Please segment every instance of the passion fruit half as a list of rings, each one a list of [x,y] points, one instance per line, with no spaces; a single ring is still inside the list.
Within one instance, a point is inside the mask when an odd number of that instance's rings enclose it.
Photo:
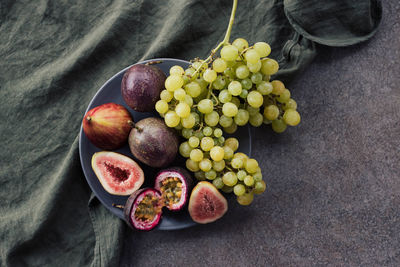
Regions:
[[[151,188],[143,188],[133,193],[128,199],[125,205],[124,210],[124,215],[127,223],[131,228],[139,230],[148,231],[156,227],[160,222],[162,214],[162,206],[161,195],[159,191],[155,189]]]
[[[189,196],[193,186],[193,180],[189,172],[182,168],[176,167],[161,170],[156,177],[155,182],[155,189],[161,192],[164,203],[162,204],[170,210],[175,211],[181,210],[187,203]]]

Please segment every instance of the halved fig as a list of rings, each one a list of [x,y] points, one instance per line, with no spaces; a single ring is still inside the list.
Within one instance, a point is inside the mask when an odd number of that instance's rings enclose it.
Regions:
[[[144,188],[137,191],[130,196],[127,201],[124,207],[124,214],[126,221],[130,227],[136,229],[141,230],[148,231],[152,229],[158,225],[161,219],[162,211],[162,205],[161,196],[160,192],[155,189],[151,188]]]
[[[194,188],[192,192],[190,197],[188,210],[191,217],[195,222],[202,224],[213,222],[220,218],[225,214],[228,209],[227,201],[223,195],[210,183],[206,181],[200,181]]]
[[[188,197],[193,186],[193,180],[189,172],[182,168],[176,167],[161,170],[156,177],[155,182],[155,189],[159,190],[162,194],[165,207],[173,211],[177,211],[182,209],[187,203]]]
[[[144,175],[143,171],[135,161],[124,155],[115,152],[104,151],[93,154],[91,164],[96,175],[103,187],[108,193],[115,195],[130,195],[141,187],[144,181]]]

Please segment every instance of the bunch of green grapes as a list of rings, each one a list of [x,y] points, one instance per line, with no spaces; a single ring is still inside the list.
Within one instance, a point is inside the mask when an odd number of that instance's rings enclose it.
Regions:
[[[195,59],[186,70],[179,66],[170,67],[170,73],[165,82],[165,88],[160,95],[160,99],[156,104],[155,108],[164,119],[167,126],[176,128],[186,140],[180,146],[180,154],[187,158],[186,167],[194,173],[196,178],[200,180],[208,179],[212,181],[215,187],[225,192],[234,192],[240,204],[247,205],[252,202],[254,193],[258,194],[265,191],[265,185],[257,160],[248,158],[244,153],[235,153],[239,145],[238,141],[234,138],[224,139],[223,131],[230,134],[235,132],[238,126],[243,126],[249,123],[253,126],[257,127],[263,124],[271,124],[273,131],[280,133],[286,130],[287,126],[297,126],[300,122],[300,116],[297,110],[297,103],[291,97],[290,92],[281,81],[277,80],[270,81],[270,76],[278,72],[279,64],[268,56],[272,50],[266,42],[259,42],[250,47],[245,39],[239,37],[231,44],[224,45],[220,52],[220,57],[214,57],[214,52],[205,60]]]

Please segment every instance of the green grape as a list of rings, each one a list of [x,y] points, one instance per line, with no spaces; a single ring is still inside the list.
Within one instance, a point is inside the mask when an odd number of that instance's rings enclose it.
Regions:
[[[191,114],[195,119],[195,124],[199,124],[200,122],[200,117],[198,113],[196,112],[192,112]]]
[[[201,139],[200,146],[203,151],[210,151],[214,146],[214,140],[210,137],[204,137]]]
[[[168,103],[164,100],[159,100],[158,102],[157,100],[155,107],[156,111],[163,114],[167,112],[169,109]]]
[[[211,170],[212,166],[212,162],[209,159],[205,158],[207,159],[202,159],[199,163],[199,167],[202,171],[207,172]]]
[[[189,139],[193,134],[193,130],[191,129],[183,129],[181,133],[184,138]]]
[[[244,79],[248,77],[250,73],[248,67],[245,65],[241,65],[237,67],[235,72],[236,76],[240,79]]]
[[[254,180],[253,176],[249,175],[247,175],[246,177],[245,175],[244,181],[243,179],[245,185],[248,186],[249,186],[249,187],[254,185]]]
[[[237,128],[237,127],[236,123],[233,122],[231,126],[227,127],[224,127],[224,131],[229,134],[232,134],[236,132]]]
[[[237,173],[237,177],[239,181],[244,181],[244,180],[247,175],[246,171],[242,170],[239,170]]]
[[[242,89],[242,91],[240,95],[241,98],[246,99],[248,94],[248,90],[244,89]]]
[[[253,84],[251,81],[251,79],[247,78],[245,80],[244,78],[241,82],[243,88],[249,90],[252,88]]]
[[[237,97],[232,97],[231,102],[237,106],[238,109],[240,106],[240,99]]]
[[[216,128],[214,131],[214,133],[213,133],[215,137],[220,138],[218,137],[222,137],[223,132],[222,131],[220,128]]]
[[[262,64],[260,60],[258,61],[256,62],[258,63],[252,64],[254,63],[247,62],[247,67],[248,67],[250,72],[255,73],[259,72],[261,70]]]
[[[223,145],[225,141],[225,138],[222,136],[221,135],[218,139],[218,143],[221,145]]]
[[[193,149],[190,153],[190,159],[196,162],[200,162],[203,158],[204,157],[203,152],[199,149]]]
[[[178,125],[173,128],[177,130],[179,131],[183,129],[183,127],[181,123],[178,124]]]
[[[248,94],[247,98],[247,102],[248,102],[250,106],[257,108],[261,107],[263,103],[263,98],[261,94],[257,91],[252,91]]]
[[[224,72],[223,72],[225,76],[229,79],[233,79],[235,76],[234,70],[231,68],[227,68],[227,70],[226,68]]]
[[[224,171],[224,169],[226,165],[225,166],[225,161],[223,160],[219,160],[221,161],[213,161],[213,169],[217,172],[221,172],[223,169]]]
[[[237,152],[234,154],[234,158],[238,158],[242,160],[244,164],[246,161],[247,161],[248,157],[247,155],[241,152]]]
[[[195,81],[199,84],[202,90],[208,89],[207,88],[208,84],[202,77],[198,77]]]
[[[231,137],[227,139],[226,138],[225,145],[229,147],[234,151],[236,151],[237,150],[239,146],[239,142],[237,138]]]
[[[236,105],[230,102],[223,104],[222,110],[223,114],[228,117],[233,117],[238,113],[238,109]]]
[[[239,52],[241,52],[247,48],[249,47],[249,45],[247,41],[248,40],[246,40],[242,38],[238,38],[234,40],[232,44],[234,46],[238,49]]]
[[[255,182],[263,180],[262,179],[262,175],[261,170],[259,173],[257,170],[257,172],[253,174],[253,177]]]
[[[196,71],[194,68],[189,68],[185,70],[185,76],[189,77],[190,78],[196,78],[198,75],[198,73],[194,74]]]
[[[231,93],[227,90],[225,89],[221,91],[220,92],[218,96],[219,101],[222,103],[227,103],[231,101],[232,97]]]
[[[260,56],[261,57],[266,57],[271,53],[271,49],[270,45],[264,42],[258,42],[254,44],[254,50],[256,50]]]
[[[282,82],[278,80],[273,80],[275,81],[271,81],[272,87],[273,85],[273,89],[272,93],[276,95],[280,95],[284,92],[285,88],[285,86]]]
[[[184,82],[181,76],[175,75],[170,75],[165,81],[165,87],[168,91],[172,92],[182,87]]]
[[[216,79],[213,83],[213,88],[219,90],[223,89],[225,87],[226,83],[226,81],[224,77],[220,75],[218,75]]]
[[[189,145],[188,142],[184,142],[180,144],[179,149],[180,154],[184,157],[187,158],[190,156],[190,153],[192,149]]]
[[[164,89],[164,90],[161,91],[160,95],[160,99],[166,101],[166,102],[170,102],[171,101],[173,97],[173,93],[169,92],[169,91]]]
[[[238,49],[235,46],[231,45],[226,45],[220,50],[221,58],[225,60],[226,61],[234,61],[238,57],[239,53]]]
[[[180,118],[176,113],[175,111],[169,111],[165,114],[164,119],[165,123],[167,126],[172,128],[178,126],[178,125],[180,122]]]
[[[261,71],[264,75],[271,75],[275,74],[278,70],[279,69],[279,65],[278,62],[273,59],[267,58],[266,58],[262,60],[262,64]]]
[[[277,133],[281,133],[285,131],[287,127],[287,124],[281,119],[276,119],[278,120],[273,120],[271,125],[274,132],[275,131]]]
[[[197,148],[199,146],[200,142],[199,138],[195,136],[191,136],[188,140],[188,142],[189,146],[193,148]]]
[[[249,119],[249,115],[248,111],[243,109],[239,109],[235,117],[234,116],[234,121],[238,126],[242,126],[246,125]]]
[[[222,189],[224,185],[223,181],[221,177],[217,177],[219,178],[215,178],[212,182],[214,186],[218,189]]]
[[[284,89],[284,91],[276,98],[278,102],[283,103],[285,103],[289,101],[290,99],[291,94],[289,90],[288,89]]]
[[[266,189],[266,185],[264,181],[259,181],[255,183],[254,188],[254,192],[255,194],[259,194],[263,193]]]
[[[263,122],[263,115],[259,113],[255,113],[257,114],[250,116],[249,121],[249,122],[252,126],[257,127],[261,126]]]
[[[286,124],[290,126],[295,126],[299,124],[301,120],[300,115],[296,110],[291,109],[287,109],[284,113],[283,115],[283,119]]]
[[[208,64],[203,61],[204,60],[198,60],[200,61],[196,61],[192,63],[192,66],[195,70],[200,69],[198,70],[203,70],[203,71],[207,69],[208,68]]]
[[[240,196],[244,194],[245,194],[246,190],[245,186],[241,184],[236,184],[233,189],[233,191],[236,196]]]
[[[233,192],[233,187],[231,187],[224,185],[221,190],[225,193],[227,193],[228,194]]]
[[[264,117],[269,120],[271,121],[277,119],[279,115],[279,108],[275,105],[268,105],[270,106],[266,106],[264,110]]]
[[[187,103],[191,108],[193,104],[193,98],[189,95],[185,95],[185,100],[184,98],[183,102]]]
[[[170,71],[170,75],[179,75],[177,76],[181,75],[180,76],[184,75],[184,69],[180,66],[176,65],[172,67],[171,66],[169,73]]]
[[[199,96],[202,90],[200,84],[195,81],[194,81],[185,85],[185,89],[188,94],[192,97],[196,97]]]
[[[270,94],[273,90],[273,88],[272,84],[266,81],[261,81],[257,86],[257,91],[261,93],[262,95],[266,95]]]
[[[212,112],[213,110],[213,102],[209,99],[202,99],[198,104],[198,110],[202,113],[207,114]]]
[[[183,75],[182,78],[184,82],[184,85],[188,84],[190,82],[190,78],[186,75]]]
[[[215,161],[219,161],[223,160],[224,156],[224,149],[222,147],[218,146],[213,146],[215,147],[212,147],[210,151],[210,155],[211,159]]]
[[[206,179],[205,174],[203,171],[198,171],[194,173],[195,178],[200,181],[204,181]]]
[[[252,192],[250,192],[239,196],[237,196],[237,202],[241,205],[245,206],[249,205],[253,202],[254,196]]]
[[[231,161],[231,166],[235,169],[239,169],[243,167],[243,160],[239,158],[233,158]]]
[[[231,159],[233,156],[234,152],[229,146],[225,146],[223,147],[224,151],[224,159]]]
[[[225,185],[232,187],[232,186],[236,185],[238,180],[237,181],[237,177],[235,173],[231,171],[228,171],[230,172],[226,172],[223,176],[222,179]]]
[[[198,162],[196,162],[190,159],[188,159],[186,160],[186,164],[185,164],[187,169],[193,172],[195,172],[199,170]]]
[[[181,118],[185,118],[189,116],[190,114],[190,107],[187,103],[183,102],[181,102],[175,107],[175,111],[177,115]]]
[[[240,95],[242,91],[242,86],[240,82],[236,81],[232,81],[228,86],[228,90],[231,95],[236,96]]]
[[[208,127],[204,127],[203,130],[203,134],[206,136],[211,136],[213,134],[213,130],[212,128],[207,126]]]
[[[205,114],[204,119],[205,123],[208,125],[213,127],[217,125],[219,121],[219,114],[215,111],[210,112],[212,113]]]
[[[248,61],[246,62],[249,62],[253,64],[256,64],[260,59],[260,54],[258,54],[258,52],[254,49],[248,49],[245,53],[244,55],[246,60]]]
[[[259,113],[260,109],[261,108],[255,108],[251,106],[248,105],[246,108],[246,109],[249,113],[250,116],[252,116],[258,113]]]
[[[215,59],[212,65],[214,70],[219,73],[221,73],[225,71],[227,67],[227,64],[225,60],[221,58],[216,58],[218,59]]]
[[[205,70],[203,74],[203,78],[206,82],[210,83],[216,80],[217,76],[217,74],[215,70],[211,69],[206,69],[208,70]]]
[[[248,173],[255,173],[257,171],[258,163],[255,159],[250,159],[252,158],[248,159],[247,159],[245,163],[245,168]]]
[[[219,120],[219,124],[224,128],[231,126],[233,122],[233,119],[230,117],[228,117],[224,115],[222,115]]]
[[[261,73],[257,72],[258,73],[253,73],[250,78],[252,82],[253,83],[259,85],[257,84],[261,83],[263,78]]]
[[[207,171],[205,174],[206,179],[210,180],[214,180],[216,178],[217,174],[214,170],[210,170],[211,171]]]
[[[284,110],[291,109],[296,110],[297,108],[297,104],[295,100],[293,99],[289,99],[285,104],[284,106],[283,104],[283,108]]]
[[[204,136],[205,135],[201,132],[203,131],[197,131],[199,132],[196,131],[194,135],[195,136],[201,140]]]
[[[181,119],[181,123],[184,128],[189,129],[193,128],[195,124],[196,123],[195,118],[191,112],[188,117],[184,118]]]
[[[174,97],[176,100],[183,101],[185,100],[186,93],[184,89],[180,88],[178,88],[178,89],[174,91]]]

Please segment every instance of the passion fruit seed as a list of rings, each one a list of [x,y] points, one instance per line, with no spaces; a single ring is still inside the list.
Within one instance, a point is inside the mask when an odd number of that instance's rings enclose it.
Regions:
[[[153,221],[156,215],[160,213],[162,206],[161,204],[160,206],[160,199],[157,197],[151,194],[146,194],[140,202],[137,207],[135,211],[135,218],[138,220],[145,222],[149,222]]]
[[[164,200],[164,204],[167,206],[171,206],[174,204],[179,202],[181,198],[182,192],[182,183],[179,178],[175,177],[168,177],[161,182],[160,190],[162,194],[162,196]]]

